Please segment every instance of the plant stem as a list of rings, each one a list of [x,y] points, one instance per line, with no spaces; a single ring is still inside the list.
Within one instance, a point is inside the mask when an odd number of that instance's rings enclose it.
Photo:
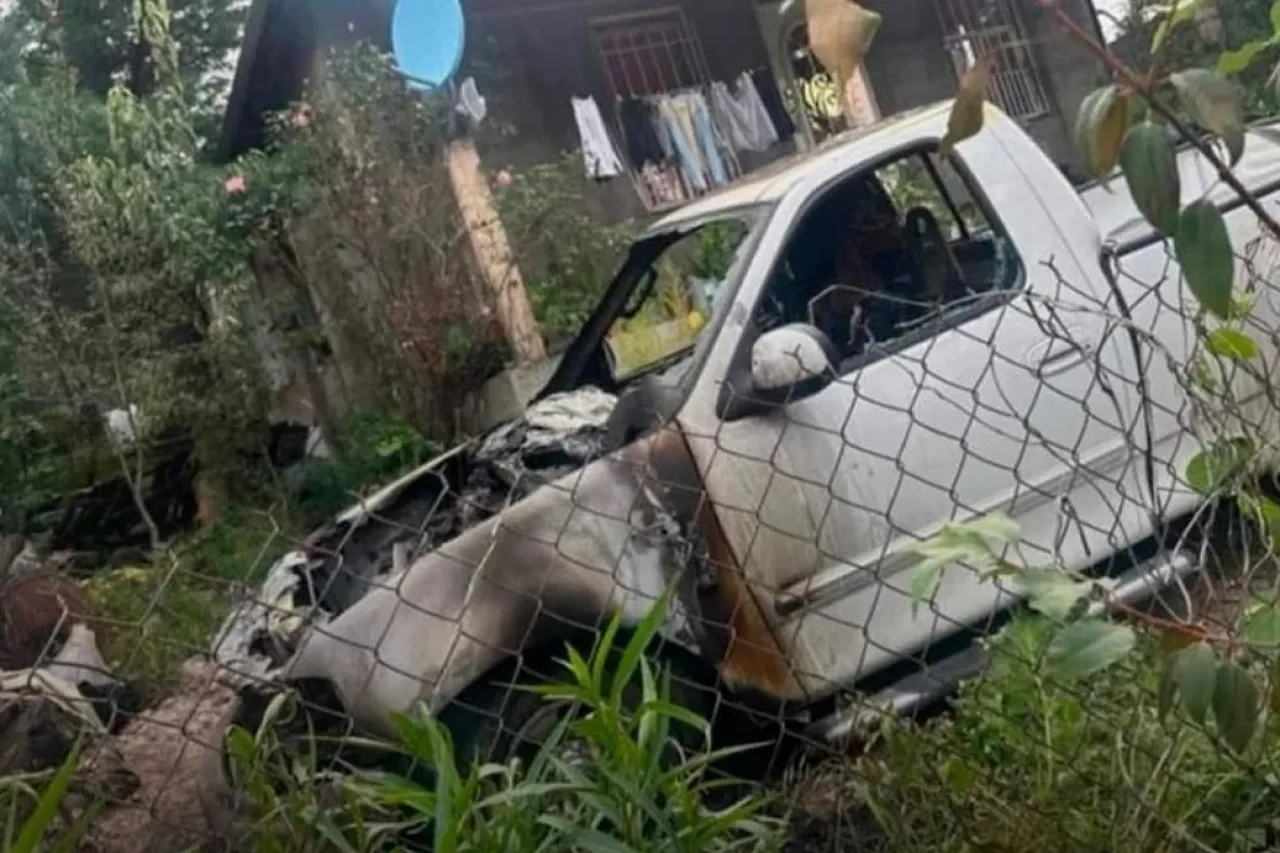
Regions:
[[[1069,35],[1088,49],[1126,86],[1142,95],[1153,111],[1160,115],[1214,167],[1220,179],[1232,189],[1255,215],[1276,240],[1280,241],[1280,223],[1264,209],[1255,196],[1241,183],[1208,143],[1195,134],[1154,92],[1155,80],[1144,79],[1130,69],[1092,36],[1057,4],[1056,0],[1036,0],[1037,4],[1049,13]]]

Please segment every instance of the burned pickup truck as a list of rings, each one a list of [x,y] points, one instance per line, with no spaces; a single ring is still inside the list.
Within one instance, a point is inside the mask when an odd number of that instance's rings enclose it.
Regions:
[[[1198,445],[1179,378],[1199,340],[1170,253],[1133,207],[1122,185],[1077,191],[1015,123],[990,108],[983,132],[942,155],[946,103],[843,135],[813,151],[687,206],[659,221],[634,244],[600,303],[526,415],[441,457],[353,507],[276,564],[254,597],[237,608],[218,637],[215,656],[248,696],[293,684],[327,684],[336,702],[366,730],[386,731],[389,714],[425,704],[436,713],[465,703],[519,731],[540,712],[535,701],[508,701],[511,667],[562,655],[565,641],[591,637],[611,614],[633,623],[673,584],[660,653],[718,695],[808,721],[816,732],[837,738],[859,719],[839,698],[857,690],[904,710],[930,700],[976,666],[971,644],[957,642],[1018,602],[1018,592],[963,571],[949,572],[922,608],[908,590],[916,543],[949,522],[1000,511],[1018,523],[1023,550],[1074,571],[1113,571],[1116,598],[1147,599],[1200,565],[1190,551],[1164,545],[1156,533],[1203,503],[1181,474]],[[1253,218],[1188,150],[1181,154],[1184,198],[1206,197],[1223,210],[1237,251],[1252,252],[1249,264],[1236,264],[1237,289],[1251,294],[1261,376],[1274,375],[1280,310],[1272,249]],[[1251,132],[1236,175],[1262,195],[1280,187],[1280,146]],[[492,727],[455,732],[478,749],[494,746]],[[1240,375],[1239,400],[1262,400],[1258,380]]]

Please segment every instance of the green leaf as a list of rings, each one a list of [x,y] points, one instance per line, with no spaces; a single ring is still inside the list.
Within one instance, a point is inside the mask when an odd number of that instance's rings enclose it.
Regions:
[[[1166,717],[1171,709],[1178,690],[1174,661],[1174,657],[1166,657],[1161,668],[1157,691],[1157,707],[1158,717],[1162,722]]]
[[[1101,670],[1117,662],[1132,650],[1137,639],[1132,629],[1127,626],[1101,620],[1084,620],[1070,625],[1055,636],[1048,649],[1049,672],[1061,678],[1074,678],[1086,676]]]
[[[1198,643],[1184,649],[1176,655],[1174,666],[1179,695],[1190,719],[1198,723],[1203,723],[1215,691],[1215,682],[1218,665],[1217,655],[1207,643]]]
[[[1243,514],[1255,519],[1267,537],[1272,555],[1280,555],[1280,505],[1270,498],[1264,495],[1258,495],[1242,492],[1237,495],[1237,502]]]
[[[989,549],[990,543],[1009,544],[1015,542],[1019,538],[1020,530],[1017,522],[1002,513],[988,513],[966,522],[963,527],[983,540]]]
[[[913,616],[917,613],[919,604],[925,600],[932,598],[940,585],[944,570],[951,560],[947,559],[931,558],[920,563],[916,568],[911,577],[908,592],[911,599]]]
[[[1121,95],[1117,86],[1110,85],[1096,90],[1087,97],[1078,111],[1074,131],[1076,147],[1087,172],[1093,176],[1104,180],[1116,167],[1130,119],[1130,99]]]
[[[1226,76],[1237,74],[1248,68],[1256,58],[1260,54],[1273,45],[1272,39],[1249,41],[1234,50],[1225,51],[1221,54],[1215,67],[1216,74]]]
[[[37,853],[46,839],[47,832],[58,814],[71,783],[79,767],[80,745],[77,741],[42,793],[33,811],[23,824],[15,842],[5,853]]]
[[[1163,234],[1170,237],[1177,231],[1179,222],[1180,185],[1175,148],[1162,126],[1150,121],[1143,121],[1133,126],[1126,134],[1120,156],[1120,164],[1135,204],[1147,220]]]
[[[1255,455],[1253,441],[1242,437],[1218,442],[1195,455],[1187,464],[1185,475],[1188,484],[1194,491],[1206,496],[1212,495],[1247,470]]]
[[[1227,661],[1218,669],[1213,697],[1214,716],[1220,733],[1229,746],[1237,753],[1244,752],[1255,732],[1259,713],[1260,693],[1250,674],[1242,667],[1233,661]]]
[[[1268,697],[1268,706],[1273,712],[1280,713],[1280,657],[1277,657],[1273,662],[1269,672]]]
[[[1063,571],[1039,569],[1030,569],[1020,573],[1018,579],[1029,597],[1028,603],[1031,608],[1056,621],[1066,621],[1078,602],[1092,591],[1092,584],[1075,580]]]
[[[1260,352],[1258,345],[1252,338],[1245,333],[1234,329],[1221,328],[1213,331],[1206,337],[1206,344],[1209,350],[1215,354],[1236,361],[1247,361],[1257,358]]]
[[[1203,307],[1222,319],[1229,319],[1232,309],[1232,289],[1234,278],[1234,257],[1225,221],[1216,207],[1207,200],[1201,199],[1187,206],[1179,217],[1174,243],[1176,256],[1190,290]]]
[[[908,589],[914,614],[923,599],[931,597],[940,584],[945,567],[954,563],[967,563],[980,572],[997,558],[997,550],[1017,540],[1019,533],[1017,523],[1000,513],[992,513],[963,522],[945,524],[931,537],[914,545],[912,550],[924,558],[915,568]]]
[[[968,792],[979,778],[979,774],[973,766],[958,756],[951,756],[942,764],[941,771],[943,780],[951,790],[962,794]]]
[[[1246,641],[1258,651],[1273,653],[1280,650],[1280,605],[1273,601],[1256,600],[1249,610],[1246,617],[1243,631]]]
[[[614,672],[611,687],[612,700],[615,706],[619,704],[624,689],[631,682],[641,657],[659,632],[663,622],[668,616],[669,604],[672,594],[672,587],[667,586],[652,605],[640,623],[636,625]],[[615,614],[615,618],[620,618],[620,614]]]
[[[1242,157],[1245,140],[1243,106],[1240,88],[1219,74],[1207,69],[1193,68],[1171,74],[1169,79],[1174,86],[1188,115],[1201,126],[1222,138],[1229,152],[1231,165],[1235,165]]]
[[[1161,45],[1178,26],[1194,18],[1197,6],[1204,0],[1180,0],[1172,15],[1166,14],[1154,32],[1151,47],[1153,53],[1158,50]]]

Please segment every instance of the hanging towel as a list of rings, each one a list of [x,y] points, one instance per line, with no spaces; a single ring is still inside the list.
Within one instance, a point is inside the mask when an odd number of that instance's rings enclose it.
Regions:
[[[774,126],[778,139],[784,141],[791,138],[796,130],[795,124],[785,106],[772,73],[765,67],[754,69],[750,76]]]
[[[628,158],[635,170],[641,170],[646,163],[660,164],[671,154],[664,151],[655,127],[656,121],[655,109],[650,103],[642,99],[632,98],[620,102],[619,113]]]
[[[733,89],[723,82],[714,82],[710,88],[710,105],[717,124],[724,130],[728,142],[734,150],[759,152],[767,149],[779,140],[771,118],[750,76],[745,71],[737,81]]]
[[[744,71],[738,78],[734,93],[737,101],[743,108],[755,147],[751,150],[762,151],[779,142],[780,138],[774,122],[760,93],[751,75]]]
[[[469,117],[473,125],[477,126],[484,120],[486,113],[486,99],[480,95],[474,77],[467,77],[461,85],[458,95],[457,111]]]
[[[750,130],[727,85],[719,81],[711,83],[709,100],[713,115],[717,123],[724,131],[732,147],[736,150],[751,150]]]
[[[582,98],[572,97],[572,104],[576,123],[578,128],[587,176],[597,180],[615,177],[622,172],[622,165],[610,139],[604,122],[593,96]]]

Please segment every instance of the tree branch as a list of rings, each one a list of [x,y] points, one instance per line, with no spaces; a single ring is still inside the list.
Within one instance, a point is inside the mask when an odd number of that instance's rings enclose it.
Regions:
[[[1155,80],[1145,79],[1129,68],[1060,7],[1055,0],[1035,0],[1039,6],[1053,16],[1060,26],[1073,38],[1089,50],[1127,87],[1143,96],[1152,110],[1159,115],[1206,158],[1216,171],[1219,179],[1229,186],[1258,218],[1274,238],[1280,242],[1280,223],[1264,209],[1259,201],[1238,179],[1208,143],[1190,129],[1154,92]]]

